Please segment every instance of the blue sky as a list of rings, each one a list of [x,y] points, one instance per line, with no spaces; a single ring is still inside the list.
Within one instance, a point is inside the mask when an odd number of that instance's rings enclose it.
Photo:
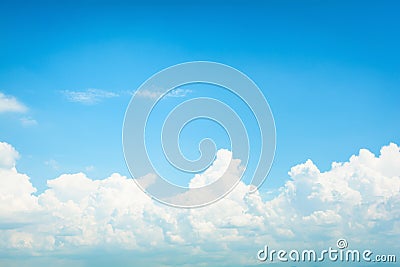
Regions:
[[[15,96],[30,108],[29,115],[39,123],[38,127],[23,128],[2,115],[2,138],[14,144],[23,155],[33,155],[30,159],[23,157],[19,163],[22,170],[28,170],[40,187],[41,180],[49,178],[55,173],[41,171],[43,162],[53,159],[61,163],[62,171],[75,171],[89,165],[97,165],[97,176],[115,171],[126,173],[121,151],[120,138],[122,117],[131,95],[123,92],[134,90],[151,75],[168,66],[187,61],[210,60],[232,65],[250,76],[264,92],[276,119],[278,141],[276,159],[270,176],[271,186],[279,185],[291,166],[312,157],[324,170],[329,167],[330,161],[347,159],[355,149],[366,147],[375,151],[390,141],[398,142],[398,108],[399,38],[396,5],[388,1],[378,5],[353,2],[314,1],[295,4],[272,2],[268,4],[204,5],[139,5],[123,3],[117,4],[40,4],[2,5],[0,85],[2,92]],[[83,91],[88,88],[95,88],[120,93],[122,97],[107,99],[96,105],[87,106],[67,102],[60,90]]]
[[[187,61],[204,60],[227,64],[247,74],[262,90],[274,114],[277,134],[277,144],[275,160],[267,180],[260,189],[261,193],[279,189],[292,177],[288,173],[292,167],[309,159],[322,171],[329,171],[333,162],[346,162],[363,147],[378,155],[381,148],[392,142],[400,145],[400,104],[400,22],[398,17],[400,6],[396,1],[301,1],[272,1],[248,3],[238,1],[229,5],[221,1],[185,4],[177,0],[168,4],[154,1],[150,3],[94,1],[48,2],[29,3],[0,1],[0,92],[25,106],[26,110],[15,112],[0,112],[0,141],[10,144],[21,154],[17,164],[18,172],[28,174],[31,182],[38,190],[37,195],[47,189],[46,182],[63,174],[84,172],[92,179],[103,179],[114,173],[129,175],[123,156],[121,139],[124,114],[133,92],[150,76],[166,67]],[[192,93],[169,101],[180,101],[197,94],[194,88]],[[193,135],[187,134],[182,141],[193,145]],[[84,101],[79,93],[89,94],[92,98]],[[226,148],[225,140],[220,140],[218,148]],[[215,134],[222,138],[225,134],[215,129]],[[224,99],[229,97],[216,95]]]

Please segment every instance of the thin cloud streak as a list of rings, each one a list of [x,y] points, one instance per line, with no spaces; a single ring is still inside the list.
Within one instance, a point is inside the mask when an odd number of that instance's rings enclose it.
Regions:
[[[135,92],[132,94],[135,94],[139,97],[150,99],[156,99],[160,98],[163,94],[163,91],[159,90],[142,90],[140,91]],[[172,90],[165,95],[165,97],[172,97],[176,98],[185,97],[189,94],[193,92],[194,91],[187,89],[183,89],[180,88]]]
[[[67,99],[68,101],[78,103],[90,105],[99,103],[106,99],[118,97],[119,95],[117,93],[100,89],[90,88],[83,91],[79,91],[63,90],[61,92]]]

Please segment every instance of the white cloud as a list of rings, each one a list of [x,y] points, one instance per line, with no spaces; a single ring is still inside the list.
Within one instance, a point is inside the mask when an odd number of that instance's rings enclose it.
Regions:
[[[85,168],[86,173],[87,172],[91,172],[95,170],[95,166],[91,165],[87,166]]]
[[[61,91],[66,97],[70,102],[73,102],[85,104],[95,104],[100,102],[105,99],[110,98],[118,97],[120,95],[119,94],[112,92],[99,89],[96,89],[90,88],[83,91],[75,91],[65,90]]]
[[[14,97],[12,96],[8,96],[0,92],[0,113],[8,112],[12,112],[23,113],[27,111],[28,110],[26,106],[20,102]]]
[[[36,120],[29,117],[24,117],[20,118],[20,121],[22,125],[27,127],[34,126],[38,125],[38,122]]]
[[[43,163],[48,166],[54,170],[58,170],[60,169],[60,165],[59,164],[56,160],[52,159],[48,159],[50,160],[47,160]]]
[[[4,142],[0,142],[0,223],[10,223],[19,222],[30,213],[36,211],[38,207],[36,204],[37,203],[36,198],[32,195],[36,190],[29,181],[29,177],[26,175],[18,173],[15,167],[16,160],[19,158],[18,152],[10,145]]]
[[[49,253],[56,250],[65,253],[80,251],[81,246],[96,248],[109,247],[131,249],[137,252],[161,251],[171,249],[179,250],[186,255],[194,254],[203,257],[219,255],[236,263],[251,264],[257,249],[267,244],[276,248],[293,248],[325,246],[332,246],[337,239],[344,237],[354,246],[368,244],[369,249],[377,248],[399,249],[400,225],[400,149],[393,143],[381,149],[381,154],[377,157],[367,150],[361,149],[359,155],[352,156],[348,162],[332,164],[331,170],[322,172],[309,160],[292,168],[289,174],[291,178],[271,200],[264,201],[259,192],[248,194],[248,186],[241,183],[224,199],[212,205],[196,209],[178,209],[162,205],[152,200],[137,187],[133,180],[116,173],[102,180],[94,180],[81,173],[63,175],[47,182],[48,189],[37,196],[28,176],[18,173],[14,167],[18,154],[9,144],[2,143],[0,150],[1,171],[0,176],[0,225],[5,222],[15,222],[16,227],[8,223],[6,229],[0,228],[0,249],[13,249],[28,253]],[[219,151],[220,158],[204,174],[193,177],[192,185],[206,184],[226,166],[225,160],[231,157],[230,151]],[[228,170],[232,175],[236,173],[237,165],[234,170]],[[31,222],[22,226],[16,222]]]
[[[136,94],[137,96],[145,98],[154,99],[158,99],[162,94],[162,92],[160,91],[140,90],[142,91],[137,91]]]
[[[193,91],[189,89],[185,89],[180,88],[176,89],[175,89],[171,91],[166,95],[169,97],[184,97],[193,92]]]
[[[13,147],[9,144],[4,142],[0,142],[0,169],[11,169],[15,167],[16,161],[19,157],[19,153],[16,151],[14,147]]]
[[[136,95],[143,98],[153,99],[157,99],[163,95],[163,91],[159,90],[141,90],[136,92]],[[176,97],[174,98],[184,97],[193,92],[191,91],[193,90],[179,88],[177,89],[172,90],[168,93],[167,93],[165,97]]]
[[[189,188],[199,188],[210,184],[214,182],[226,172],[232,159],[232,152],[225,149],[221,149],[217,151],[216,159],[208,169],[204,172],[200,174],[196,174],[191,180],[189,184]],[[239,161],[237,165],[241,163]]]

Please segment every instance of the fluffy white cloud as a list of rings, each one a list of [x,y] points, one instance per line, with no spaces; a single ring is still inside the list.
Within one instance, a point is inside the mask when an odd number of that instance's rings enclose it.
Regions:
[[[11,169],[15,167],[16,161],[19,157],[19,153],[9,144],[4,142],[0,142],[0,169]]]
[[[19,250],[29,253],[49,253],[53,251],[72,252],[84,247],[99,248],[111,247],[127,249],[138,252],[179,250],[188,255],[192,254],[227,259],[227,254],[233,262],[254,263],[256,258],[253,254],[266,243],[278,249],[283,247],[296,248],[304,246],[332,246],[337,238],[346,237],[353,246],[367,244],[373,247],[399,248],[400,225],[400,151],[398,146],[393,144],[383,147],[378,157],[363,148],[358,155],[352,156],[348,162],[332,164],[331,170],[322,173],[310,160],[291,169],[289,173],[291,178],[271,200],[265,201],[259,192],[248,194],[248,186],[241,183],[224,199],[212,205],[196,209],[179,209],[165,206],[152,200],[137,187],[133,180],[116,173],[102,180],[92,180],[82,173],[63,175],[47,182],[48,189],[36,197],[28,176],[16,172],[14,165],[18,154],[10,145],[2,143],[0,147],[0,207],[0,248]],[[201,175],[196,175],[192,181],[192,186],[200,186],[211,182],[213,174],[218,175],[231,159],[230,151],[220,150],[212,166]],[[233,176],[237,170],[237,165],[230,171]]]
[[[0,92],[0,113],[7,112],[17,112],[21,113],[27,111],[27,107],[16,99],[16,98],[12,96],[8,96]]]
[[[37,199],[32,194],[37,191],[32,185],[27,175],[18,173],[15,167],[16,160],[20,157],[18,153],[11,145],[0,141],[0,226],[6,224],[11,224],[10,228],[13,223],[19,223],[25,220],[27,215],[33,211],[37,211],[39,207],[37,205]]]
[[[227,172],[229,165],[232,159],[232,152],[225,149],[221,149],[217,151],[216,159],[208,169],[204,172],[200,174],[196,174],[191,180],[189,184],[189,188],[197,188],[205,186],[210,184],[214,182],[225,173]],[[235,170],[239,165],[241,161],[235,160]],[[232,174],[235,175],[236,173]]]

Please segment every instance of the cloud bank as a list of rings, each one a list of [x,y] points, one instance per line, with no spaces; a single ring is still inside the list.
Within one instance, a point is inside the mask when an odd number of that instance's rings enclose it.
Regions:
[[[139,253],[164,252],[161,263],[168,262],[172,265],[179,265],[175,255],[181,253],[188,259],[193,256],[203,258],[212,257],[214,262],[256,264],[255,253],[266,244],[279,248],[325,247],[334,245],[338,238],[346,238],[353,247],[368,245],[369,249],[387,249],[395,252],[399,250],[400,228],[400,148],[394,143],[382,147],[379,157],[364,148],[344,163],[333,163],[329,171],[321,172],[311,160],[293,167],[289,172],[290,178],[275,197],[268,201],[264,201],[260,192],[248,194],[248,186],[241,183],[224,199],[207,207],[195,209],[178,209],[162,205],[152,200],[137,187],[133,180],[116,173],[102,180],[92,180],[85,173],[64,174],[47,182],[48,189],[38,195],[27,175],[19,173],[15,167],[18,152],[8,143],[0,143],[0,250],[30,255],[41,255],[82,253],[82,249],[119,249]],[[195,176],[192,183],[197,186],[208,181],[213,173],[218,173],[229,164],[229,150],[217,154],[216,162],[202,175]],[[168,254],[172,249],[174,254]]]

